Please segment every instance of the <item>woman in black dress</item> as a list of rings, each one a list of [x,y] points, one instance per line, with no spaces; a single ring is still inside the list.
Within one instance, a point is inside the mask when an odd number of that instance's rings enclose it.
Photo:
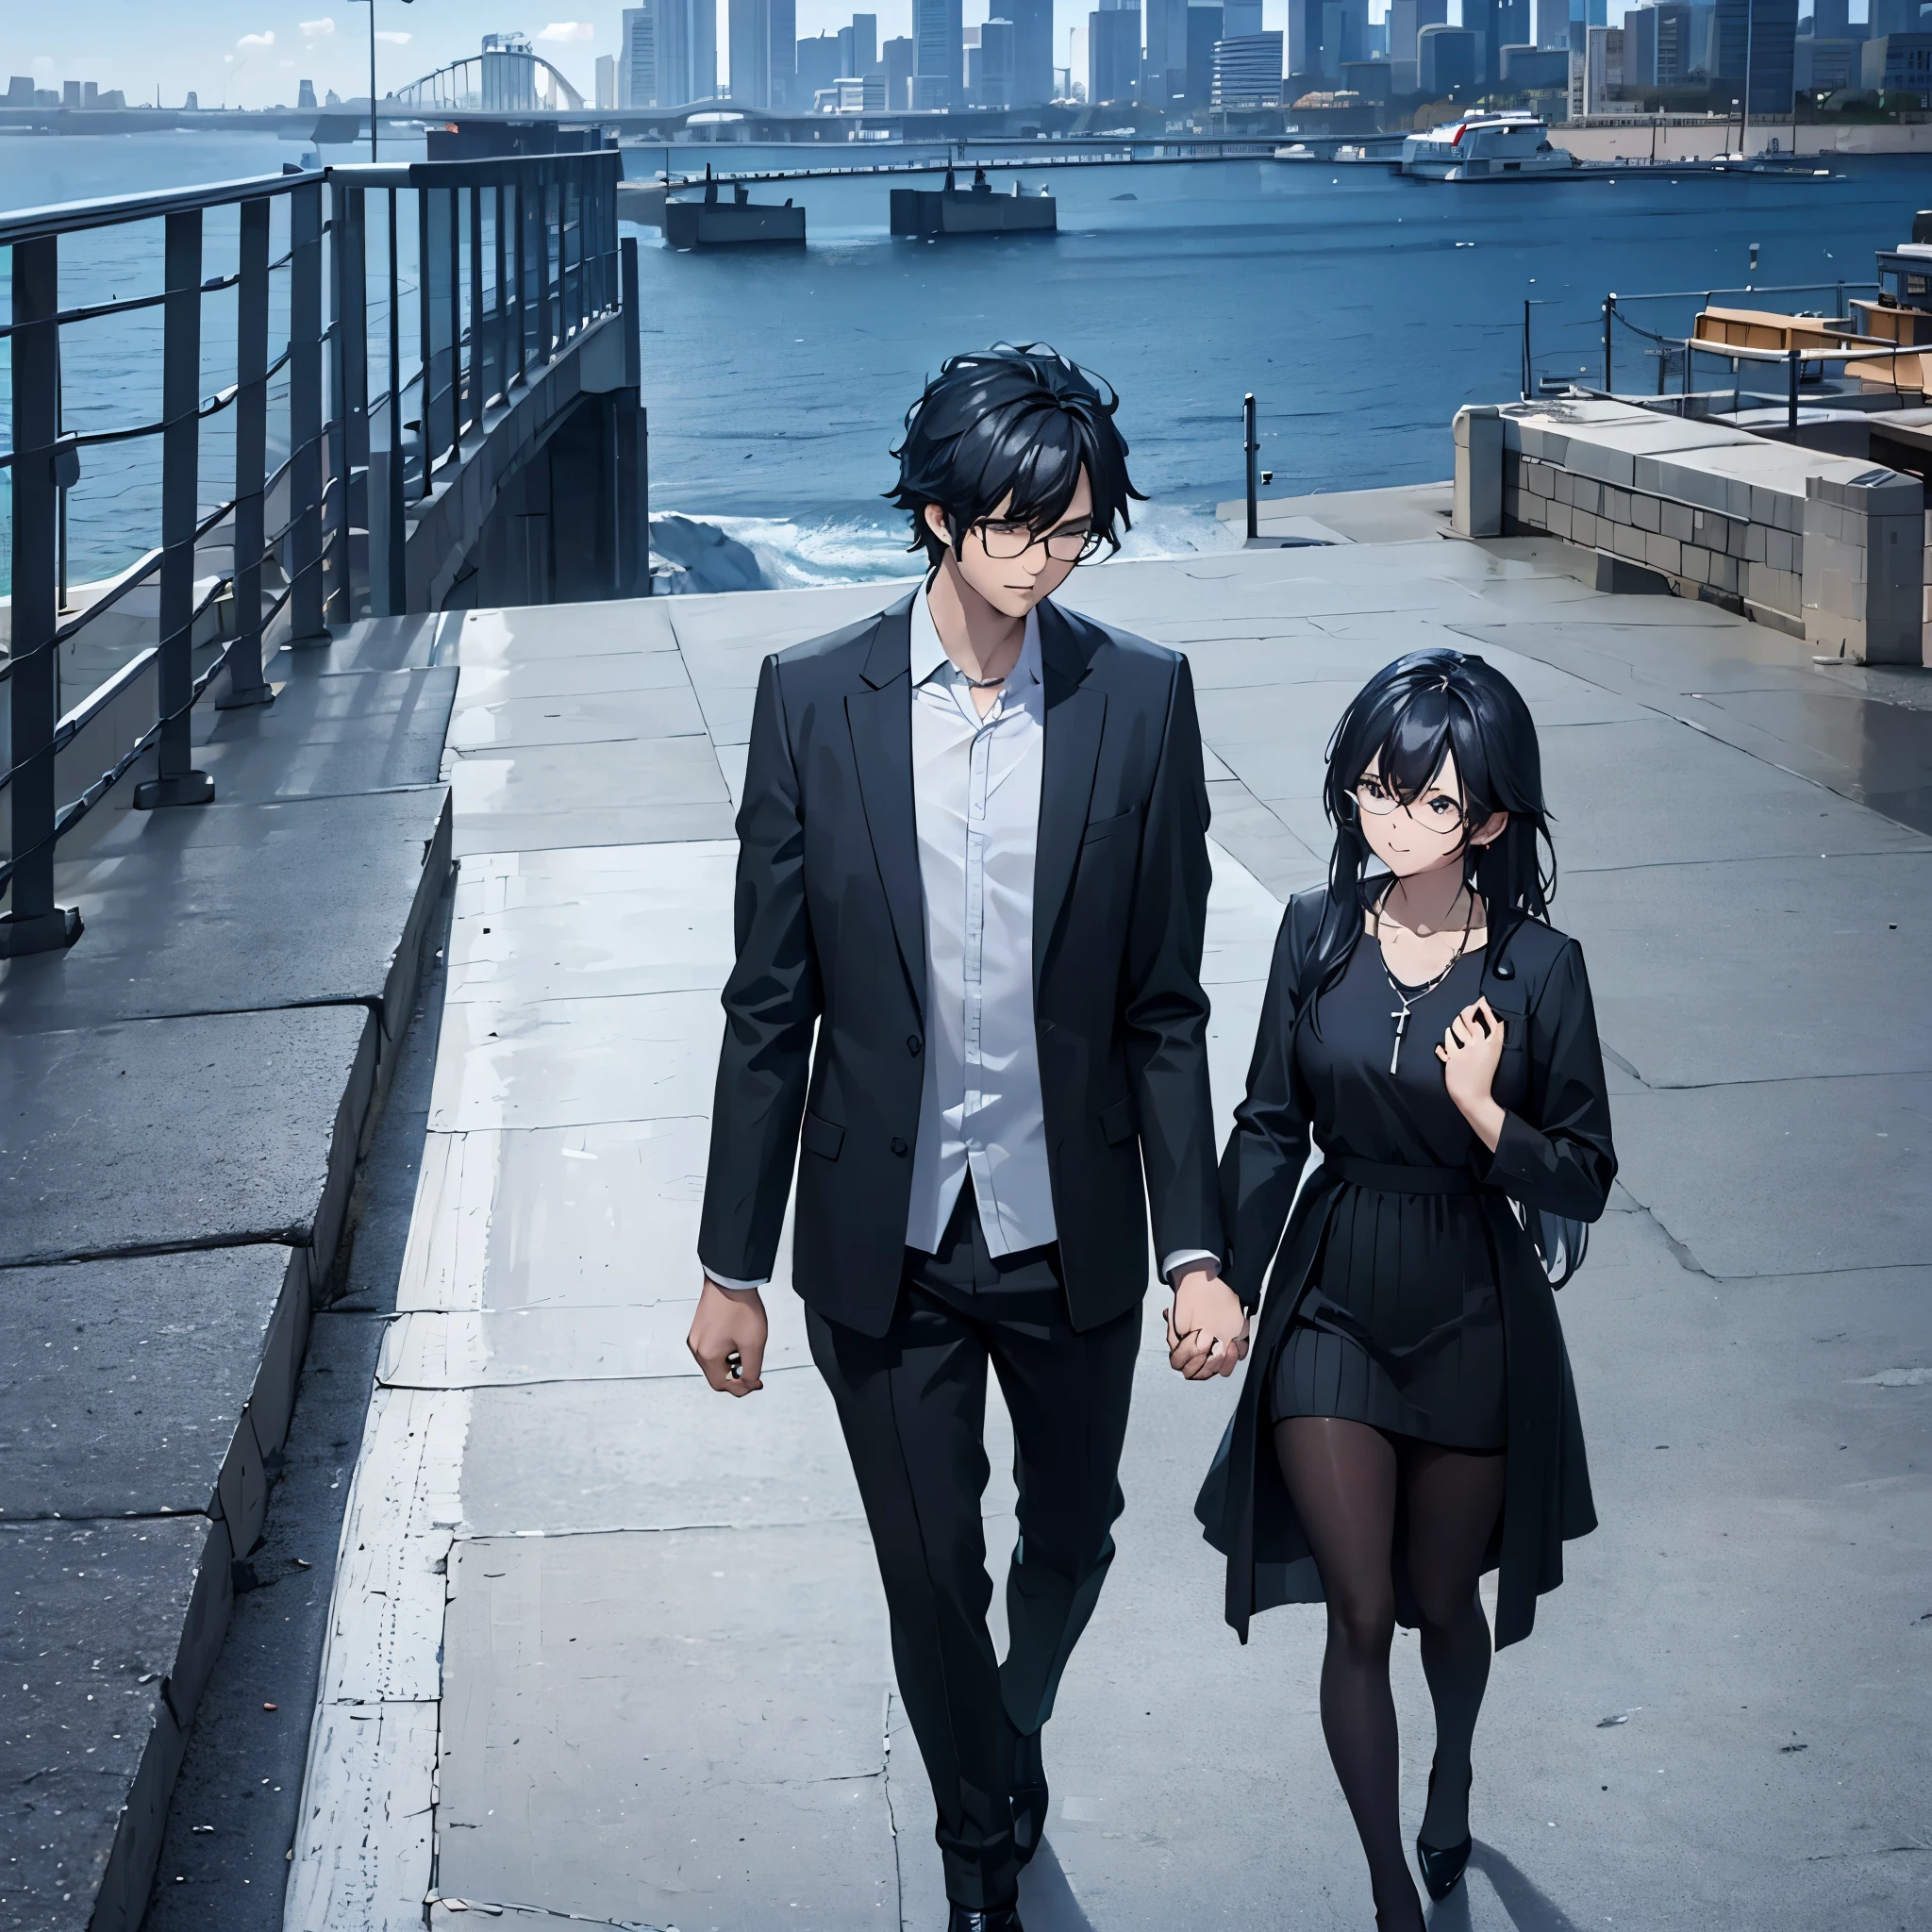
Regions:
[[[1382,1932],[1412,1932],[1424,1922],[1400,1840],[1397,1727],[1387,1671],[1394,1623],[1418,1625],[1438,1736],[1417,1858],[1432,1896],[1446,1896],[1469,1857],[1470,1749],[1492,1647],[1477,1579],[1499,1567],[1496,1644],[1527,1635],[1538,1595],[1561,1582],[1561,1543],[1595,1526],[1574,1393],[1550,1282],[1532,1234],[1547,1216],[1591,1223],[1602,1213],[1617,1164],[1591,997],[1579,947],[1548,924],[1547,826],[1534,723],[1515,688],[1478,657],[1430,650],[1390,664],[1353,701],[1331,740],[1324,802],[1338,837],[1327,887],[1296,896],[1284,913],[1244,1101],[1221,1165],[1230,1282],[1247,1307],[1267,1299],[1238,1408],[1197,1509],[1227,1565],[1226,1617],[1244,1641],[1252,1613],[1283,1602],[1326,1600],[1329,1623],[1321,1694],[1324,1732],[1364,1846]],[[1296,1194],[1311,1135],[1322,1159]]]

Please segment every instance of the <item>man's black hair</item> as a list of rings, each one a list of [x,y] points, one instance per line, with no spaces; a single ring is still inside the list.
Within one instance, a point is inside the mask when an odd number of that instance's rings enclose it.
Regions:
[[[1084,469],[1093,492],[1092,525],[1117,552],[1121,531],[1130,527],[1129,500],[1145,500],[1126,474],[1128,447],[1114,422],[1119,399],[1111,388],[1045,344],[1002,344],[948,358],[905,418],[899,481],[888,497],[912,517],[911,549],[924,548],[930,566],[940,563],[948,545],[933,533],[923,513],[927,503],[941,508],[956,556],[974,524],[995,513],[1044,534],[1063,519]]]

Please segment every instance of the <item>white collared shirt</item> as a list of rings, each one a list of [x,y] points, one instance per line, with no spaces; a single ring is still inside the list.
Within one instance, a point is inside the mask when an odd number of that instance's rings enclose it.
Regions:
[[[1056,1241],[1035,1027],[1033,983],[1034,874],[1043,765],[1045,711],[1038,611],[1029,614],[1018,660],[982,718],[967,677],[949,660],[923,592],[913,599],[910,628],[913,791],[924,911],[927,991],[924,1082],[907,1236],[908,1247],[935,1253],[969,1171],[989,1251],[1000,1256]]]

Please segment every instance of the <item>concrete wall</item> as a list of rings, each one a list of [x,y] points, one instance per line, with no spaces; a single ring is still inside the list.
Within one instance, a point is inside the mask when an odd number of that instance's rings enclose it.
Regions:
[[[1735,430],[1608,401],[1554,400],[1458,412],[1456,427],[1456,527],[1468,536],[1541,532],[1658,573],[1677,594],[1722,602],[1832,654],[1873,662],[1922,662],[1925,610],[1925,528],[1923,487],[1915,477]]]

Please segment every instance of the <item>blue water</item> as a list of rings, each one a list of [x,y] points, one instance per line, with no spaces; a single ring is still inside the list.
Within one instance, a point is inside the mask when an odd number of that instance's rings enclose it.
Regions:
[[[887,236],[888,180],[811,181],[788,189],[808,207],[812,244],[802,253],[675,255],[642,229],[642,336],[654,507],[712,518],[758,545],[782,579],[819,582],[904,570],[897,520],[882,501],[902,412],[946,354],[998,340],[1047,340],[1117,384],[1136,482],[1150,497],[1133,547],[1173,550],[1225,542],[1211,508],[1241,490],[1241,396],[1256,391],[1274,494],[1440,478],[1451,466],[1449,422],[1458,405],[1516,394],[1524,299],[1532,299],[1537,370],[1602,379],[1601,303],[1606,292],[1870,279],[1874,249],[1903,238],[1929,183],[1924,161],[1836,161],[1827,178],[1647,174],[1482,188],[1393,180],[1380,169],[1252,162],[1043,171],[1020,177],[1060,197],[1058,236],[914,244]],[[274,170],[299,146],[258,137],[157,135],[0,142],[0,205],[40,202]],[[106,570],[145,545],[146,483],[116,496],[98,464],[74,503],[75,577]],[[138,416],[150,378],[125,357],[94,364],[69,415]],[[1626,335],[1617,342],[1619,388],[1656,390],[1657,365]],[[1651,325],[1687,332],[1693,300],[1633,310]],[[675,153],[671,166],[766,158],[712,147]],[[1773,306],[1833,309],[1830,291],[1766,300]],[[664,165],[657,149],[628,157],[634,175]],[[158,257],[158,230],[122,248]],[[76,287],[108,273],[80,261]]]

